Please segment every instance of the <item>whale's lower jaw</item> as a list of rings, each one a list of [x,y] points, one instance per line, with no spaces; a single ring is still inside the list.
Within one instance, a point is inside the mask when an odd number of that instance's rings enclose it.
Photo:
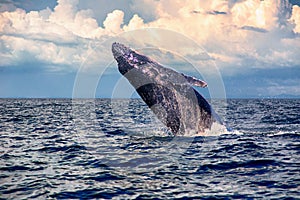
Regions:
[[[164,87],[164,86],[153,83],[149,83],[137,88],[137,92],[148,106],[161,122],[167,126],[173,134],[178,134],[180,131],[181,120],[180,119],[181,115],[176,97],[173,91],[168,88]]]
[[[122,75],[126,77],[131,84],[136,90],[143,100],[162,123],[166,125],[174,135],[184,135],[188,132],[192,131],[195,134],[205,132],[205,130],[209,130],[214,122],[219,122],[217,117],[215,117],[214,112],[209,104],[189,83],[185,75],[164,67],[154,61],[143,55],[139,54],[125,46],[118,43],[114,43],[112,49],[114,56],[118,63],[118,68]]]
[[[204,133],[206,130],[211,128],[212,124],[217,121],[211,115],[210,107],[202,97],[197,95],[196,94],[194,89],[187,90],[186,93],[180,93],[178,90],[161,85],[158,85],[153,83],[141,87],[136,90],[143,100],[158,118],[162,122],[176,135],[186,135],[187,131],[191,135],[195,135],[199,133]],[[192,98],[186,98],[186,96],[190,96]],[[199,107],[200,103],[203,107]]]

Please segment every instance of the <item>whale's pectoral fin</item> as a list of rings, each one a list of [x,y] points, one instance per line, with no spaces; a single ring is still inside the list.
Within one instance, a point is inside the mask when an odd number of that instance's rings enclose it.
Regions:
[[[196,86],[205,88],[206,86],[207,88],[207,83],[201,80],[194,77],[189,76],[184,74],[182,74],[188,82],[190,84]]]

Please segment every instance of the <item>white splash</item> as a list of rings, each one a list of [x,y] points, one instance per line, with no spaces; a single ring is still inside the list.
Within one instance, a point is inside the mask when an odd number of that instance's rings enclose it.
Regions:
[[[230,130],[224,125],[214,122],[211,127],[211,129],[206,129],[204,133],[198,133],[197,137],[198,136],[217,136],[225,134],[244,134],[236,130]]]

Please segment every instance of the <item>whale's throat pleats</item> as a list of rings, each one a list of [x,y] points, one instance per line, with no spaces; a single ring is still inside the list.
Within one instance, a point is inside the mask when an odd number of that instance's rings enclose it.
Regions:
[[[162,85],[151,83],[150,84],[146,84],[136,89],[138,93],[148,106],[165,125],[170,128],[173,133],[176,134],[179,132],[180,126],[180,121],[181,115],[178,103],[174,91]]]

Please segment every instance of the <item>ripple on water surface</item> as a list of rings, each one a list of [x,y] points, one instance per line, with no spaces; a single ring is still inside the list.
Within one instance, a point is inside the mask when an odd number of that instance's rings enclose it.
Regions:
[[[168,134],[144,103],[138,99],[128,100],[117,100],[113,102],[108,99],[86,100],[52,99],[1,99],[0,110],[0,182],[0,197],[5,199],[50,198],[58,199],[115,198],[167,199],[172,198],[233,198],[299,198],[300,174],[299,176],[300,158],[300,124],[300,100],[229,100],[225,103],[214,103],[217,112],[222,114],[227,124],[237,132],[195,137],[174,137]]]

